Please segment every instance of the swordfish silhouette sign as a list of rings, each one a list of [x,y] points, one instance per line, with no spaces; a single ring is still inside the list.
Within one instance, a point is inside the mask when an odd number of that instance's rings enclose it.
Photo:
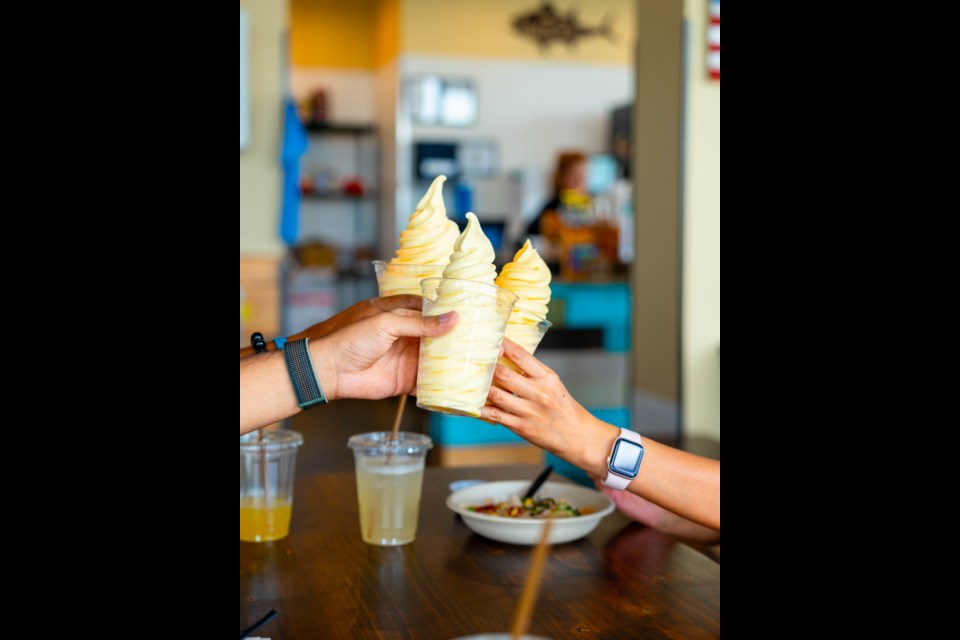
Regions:
[[[575,47],[580,40],[593,37],[604,37],[615,43],[615,35],[613,31],[613,16],[608,15],[602,24],[596,27],[589,27],[581,23],[578,10],[572,7],[566,15],[560,12],[552,2],[546,1],[536,11],[517,16],[513,23],[514,30],[520,35],[537,41],[544,52],[555,43],[565,43],[569,47]]]

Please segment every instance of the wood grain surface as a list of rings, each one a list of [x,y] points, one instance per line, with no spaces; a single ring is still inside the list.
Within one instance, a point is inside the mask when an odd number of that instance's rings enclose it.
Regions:
[[[273,608],[281,614],[259,634],[276,640],[350,639],[355,640],[449,640],[478,633],[507,632],[533,551],[528,548],[507,546],[477,537],[445,506],[450,481],[465,479],[504,480],[532,479],[540,469],[526,466],[473,470],[427,469],[418,540],[404,548],[375,548],[361,543],[354,474],[311,475],[298,478],[291,538],[269,545],[240,544],[240,628],[247,627]],[[543,638],[592,640],[720,638],[721,567],[682,543],[613,515],[588,539],[553,549],[530,632]]]

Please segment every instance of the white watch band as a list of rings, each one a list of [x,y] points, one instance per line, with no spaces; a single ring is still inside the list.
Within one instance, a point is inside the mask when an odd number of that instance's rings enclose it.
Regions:
[[[613,451],[611,451],[611,458],[608,458],[608,473],[603,485],[613,490],[622,491],[627,490],[635,478],[628,478],[615,474],[609,470],[610,464],[612,460]],[[638,433],[625,429],[621,429],[621,434],[617,441],[626,440],[633,442],[642,447],[643,443],[642,437]],[[616,443],[613,448],[616,449]]]

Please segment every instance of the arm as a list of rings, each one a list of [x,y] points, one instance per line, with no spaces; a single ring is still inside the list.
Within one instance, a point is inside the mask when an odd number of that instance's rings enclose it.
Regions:
[[[300,413],[283,354],[278,352],[273,352],[254,358],[247,358],[240,361],[240,435],[293,416]],[[336,400],[336,374],[329,366],[330,360],[328,352],[330,345],[321,341],[311,345],[311,353],[316,369],[318,381],[330,401]]]
[[[502,424],[534,444],[577,466],[595,477],[607,477],[607,460],[619,435],[618,429],[593,417],[568,392],[558,375],[514,343],[505,341],[505,353],[526,375],[518,374],[506,367],[498,366],[489,405],[484,411],[483,418]],[[719,463],[685,453],[644,438],[646,452],[639,476],[629,487],[629,491],[691,521],[718,531],[721,527],[721,468]]]
[[[318,324],[305,331],[289,337],[291,341],[308,338],[312,341],[319,340],[355,323],[380,314],[402,309],[415,310],[422,309],[423,300],[421,297],[405,295],[369,300],[357,304],[343,312],[324,322]],[[252,347],[240,348],[240,360],[257,354]],[[276,344],[272,341],[267,344],[267,353],[277,351]]]
[[[412,393],[416,384],[421,336],[443,336],[456,326],[456,314],[425,318],[418,312],[402,309],[388,313],[383,313],[352,325],[310,345],[318,381],[330,401],[347,398],[356,399],[383,399]],[[240,360],[240,435],[295,415],[299,410],[282,353],[275,352]]]
[[[598,487],[606,495],[612,499],[619,511],[631,519],[689,543],[698,544],[715,545],[720,543],[720,534],[716,531],[694,523],[664,509],[630,492],[616,491],[604,487],[598,482]]]

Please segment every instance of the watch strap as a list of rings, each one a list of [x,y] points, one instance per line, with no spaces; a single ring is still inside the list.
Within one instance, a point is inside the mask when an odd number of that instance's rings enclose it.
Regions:
[[[298,406],[303,410],[308,410],[329,403],[323,392],[316,375],[309,347],[309,338],[301,340],[291,341],[286,344],[283,352],[293,387],[297,398]]]
[[[643,443],[642,437],[636,432],[625,429],[621,429],[620,437],[614,445],[614,449],[611,453],[611,459],[608,459],[608,473],[603,485],[613,490],[622,491],[626,491],[636,478],[629,478],[616,474],[610,469],[612,460],[613,452],[617,450],[617,445],[622,440],[626,440],[634,443],[642,447]]]

